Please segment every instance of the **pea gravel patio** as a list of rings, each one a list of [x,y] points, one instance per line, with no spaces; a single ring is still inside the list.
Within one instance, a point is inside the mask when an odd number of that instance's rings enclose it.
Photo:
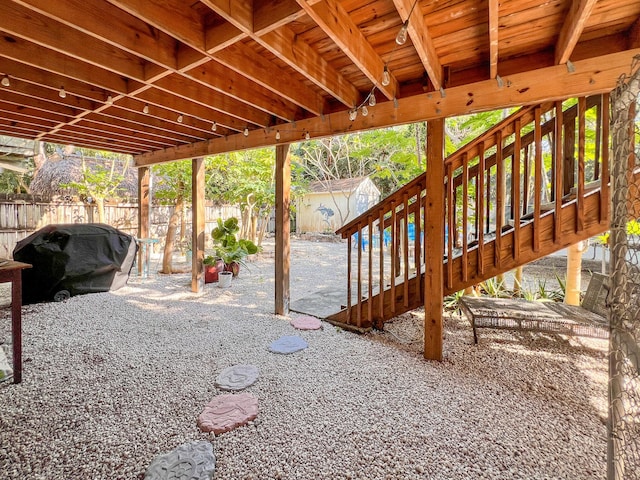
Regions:
[[[392,333],[358,336],[325,323],[320,331],[293,330],[288,318],[273,315],[273,256],[269,255],[269,245],[266,254],[246,268],[227,290],[209,284],[200,295],[189,293],[189,275],[158,276],[144,280],[135,277],[120,291],[74,297],[63,303],[26,306],[24,310],[24,376],[22,384],[0,383],[0,479],[141,479],[154,457],[193,440],[211,440],[216,458],[215,479],[598,479],[605,478],[606,442],[606,341],[537,334],[487,331],[475,347],[468,322],[454,315],[446,320],[445,362],[424,362],[416,344],[406,345],[396,341],[418,335],[419,313],[408,314],[388,328]],[[247,425],[223,434],[201,433],[196,424],[201,409],[218,394],[214,381],[225,368],[238,364],[256,365],[261,372],[257,382],[245,390],[259,399],[259,416]],[[316,288],[333,283],[346,247],[339,244],[295,241],[292,250],[292,299],[302,298]],[[269,344],[283,335],[298,335],[306,340],[309,348],[288,356],[269,353]],[[0,328],[0,340],[9,341],[9,311],[4,308]]]

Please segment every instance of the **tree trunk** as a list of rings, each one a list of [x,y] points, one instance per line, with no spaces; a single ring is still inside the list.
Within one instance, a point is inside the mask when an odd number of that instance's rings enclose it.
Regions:
[[[579,242],[567,248],[567,275],[565,289],[565,303],[571,305],[580,305],[581,279],[581,263],[583,251],[583,242]]]
[[[106,223],[105,220],[105,210],[104,205],[105,201],[104,198],[98,197],[99,198],[95,198],[96,205],[98,213],[98,222],[101,223]]]
[[[172,258],[174,250],[174,246],[176,235],[184,205],[184,188],[181,186],[178,193],[173,211],[168,224],[163,255],[163,260],[161,273],[168,274],[173,273],[172,262]]]

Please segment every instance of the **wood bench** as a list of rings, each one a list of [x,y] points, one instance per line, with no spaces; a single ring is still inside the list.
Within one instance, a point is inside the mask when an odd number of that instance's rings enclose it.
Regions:
[[[477,328],[484,328],[507,329],[540,332],[549,332],[575,336],[582,336],[600,338],[609,338],[609,327],[607,319],[606,300],[608,292],[608,279],[605,275],[595,273],[592,277],[581,306],[574,306],[556,302],[527,301],[523,299],[462,296],[458,305],[471,323],[474,337],[474,343],[478,343]]]

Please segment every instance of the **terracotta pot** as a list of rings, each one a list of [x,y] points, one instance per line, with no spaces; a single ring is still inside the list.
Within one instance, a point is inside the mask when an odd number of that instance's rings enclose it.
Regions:
[[[211,283],[218,282],[219,278],[219,272],[223,271],[225,267],[223,260],[219,260],[213,265],[204,265],[205,279],[205,283]]]

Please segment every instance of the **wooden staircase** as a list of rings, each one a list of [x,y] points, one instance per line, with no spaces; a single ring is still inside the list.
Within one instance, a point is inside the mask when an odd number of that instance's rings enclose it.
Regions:
[[[424,218],[426,175],[421,175],[337,231],[348,243],[347,304],[341,311],[327,318],[330,322],[356,330],[379,327],[396,316],[424,305],[424,264],[428,254],[442,256],[444,264],[444,294],[450,294],[604,232],[609,228],[608,95],[546,103],[524,107],[445,159],[445,210],[440,218]],[[438,222],[445,236],[445,252],[435,252],[422,240],[425,222]]]

